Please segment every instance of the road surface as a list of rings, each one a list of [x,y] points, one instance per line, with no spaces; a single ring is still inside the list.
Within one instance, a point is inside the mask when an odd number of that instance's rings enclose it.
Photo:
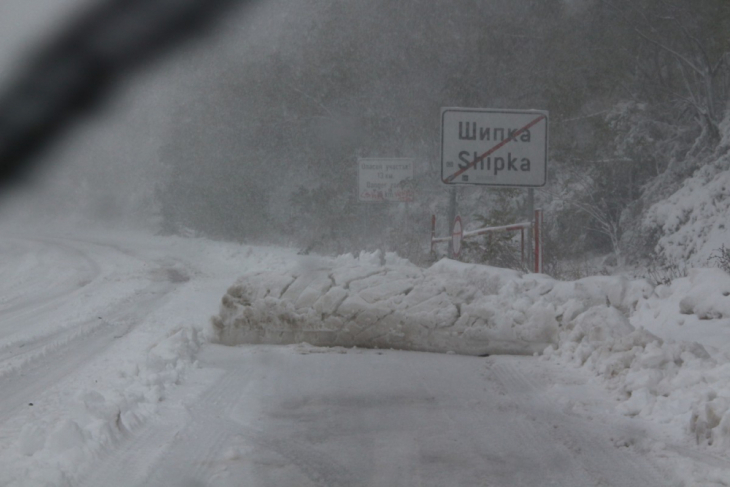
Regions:
[[[633,447],[646,434],[624,421],[608,423],[564,412],[560,402],[550,399],[548,388],[564,379],[564,372],[532,358],[504,357],[480,358],[410,352],[254,346],[228,347],[210,345],[201,353],[201,376],[218,375],[199,395],[194,393],[206,379],[194,380],[191,395],[178,390],[159,423],[129,439],[120,449],[109,453],[85,481],[84,486],[342,486],[473,486],[506,487],[666,486],[668,479]]]

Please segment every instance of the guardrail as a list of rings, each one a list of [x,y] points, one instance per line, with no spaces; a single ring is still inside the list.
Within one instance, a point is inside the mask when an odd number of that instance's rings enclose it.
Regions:
[[[543,266],[542,237],[541,233],[543,222],[543,211],[535,209],[534,222],[525,222],[507,225],[491,227],[486,227],[466,232],[462,231],[461,226],[461,218],[457,216],[452,229],[452,235],[449,237],[435,237],[436,216],[432,214],[431,252],[433,253],[435,243],[453,242],[454,257],[458,257],[460,248],[460,243],[462,239],[503,231],[520,231],[521,235],[521,260],[524,267],[526,254],[525,251],[525,231],[532,228],[534,235],[534,272],[542,274]]]

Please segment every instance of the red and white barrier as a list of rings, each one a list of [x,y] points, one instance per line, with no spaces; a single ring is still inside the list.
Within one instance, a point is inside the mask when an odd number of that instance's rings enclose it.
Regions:
[[[521,231],[521,254],[523,266],[525,261],[525,230],[533,229],[534,235],[534,272],[542,274],[543,266],[542,237],[543,214],[542,210],[535,210],[534,223],[530,222],[525,222],[501,226],[491,227],[486,227],[466,232],[462,232],[461,227],[458,230],[458,239],[464,239],[496,232],[509,231]],[[453,231],[452,236],[446,237],[435,237],[436,216],[432,214],[431,252],[434,253],[434,244],[456,240],[457,236]],[[461,223],[461,218],[457,216],[457,220]],[[453,257],[458,257],[457,251]]]

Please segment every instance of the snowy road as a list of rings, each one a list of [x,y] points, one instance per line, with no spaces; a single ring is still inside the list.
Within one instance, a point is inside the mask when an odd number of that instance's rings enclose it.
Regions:
[[[243,272],[293,267],[298,257],[288,250],[132,235],[114,237],[22,237],[0,239],[0,480],[1,486],[402,486],[654,486],[679,485],[656,462],[650,451],[660,440],[653,429],[613,412],[612,398],[584,373],[531,357],[470,357],[442,354],[314,347],[303,345],[226,347],[198,339],[189,326],[203,331],[228,286]]]
[[[148,268],[149,264],[142,259],[129,255],[109,246],[69,240],[16,239],[4,242],[7,258],[1,274],[3,302],[0,308],[0,376],[0,389],[4,392],[0,401],[0,421],[8,419],[21,409],[37,401],[44,392],[85,365],[92,359],[103,354],[116,340],[129,333],[150,314],[164,303],[167,296],[175,287],[174,279],[131,279],[128,273]],[[153,275],[162,270],[149,268]]]
[[[546,379],[545,374],[563,374],[531,358],[500,357],[480,358],[407,352],[324,349],[301,346],[286,347],[246,346],[231,348],[210,344],[201,355],[201,380],[192,379],[191,392],[199,388],[204,378],[220,374],[214,383],[198,396],[178,390],[179,404],[168,408],[165,422],[128,441],[120,451],[109,455],[83,485],[130,486],[445,486],[656,486],[667,486],[667,479],[631,448],[631,442],[646,434],[624,424],[606,424],[562,412],[558,403],[551,401],[542,383],[562,382],[559,376]],[[541,380],[531,380],[527,374],[542,374]]]
[[[244,248],[236,245],[202,245],[196,240],[158,238],[135,234],[77,236],[45,234],[15,235],[5,231],[0,242],[0,417],[0,485],[75,485],[75,479],[107,445],[153,414],[165,389],[182,380],[182,360],[164,355],[165,347],[155,356],[155,346],[184,325],[204,324],[215,311],[221,296],[238,274],[258,265],[276,266],[280,256],[261,251],[253,261],[240,255]]]

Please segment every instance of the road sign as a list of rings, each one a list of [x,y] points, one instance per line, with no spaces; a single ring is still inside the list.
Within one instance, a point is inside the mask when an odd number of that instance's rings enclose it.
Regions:
[[[452,248],[454,256],[458,258],[460,253],[461,248],[461,244],[463,236],[463,228],[460,216],[457,216],[454,222],[452,234]]]
[[[447,184],[467,184],[518,187],[540,187],[545,185],[547,172],[548,112],[532,110],[504,110],[457,108],[443,108],[441,112],[442,132],[442,181]]]
[[[412,185],[414,160],[403,158],[363,158],[358,160],[358,188],[360,201],[391,201],[404,202],[413,201],[414,193]]]

